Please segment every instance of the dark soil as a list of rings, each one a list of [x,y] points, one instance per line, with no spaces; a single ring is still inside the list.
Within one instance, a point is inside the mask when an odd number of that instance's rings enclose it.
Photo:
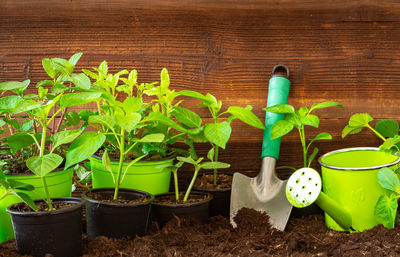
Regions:
[[[4,162],[6,164],[3,164],[2,169],[6,175],[19,174],[23,174],[28,175],[33,174],[27,167],[25,163],[25,161],[15,159],[14,156],[10,155],[0,154],[0,160]]]
[[[167,204],[181,204],[183,203],[184,193],[182,192],[179,193],[179,199],[181,200],[176,201],[176,199],[175,194],[173,194],[168,196],[156,197],[153,201],[154,203]],[[190,194],[186,202],[187,203],[200,202],[205,200],[209,198],[209,194],[199,195]]]
[[[119,194],[116,200],[113,199],[113,195],[107,194],[102,194],[89,192],[88,194],[87,192],[87,196],[92,199],[104,202],[109,202],[125,204],[131,204],[147,202],[151,199],[149,198],[144,195],[139,198],[133,199],[127,199],[120,195]]]
[[[180,219],[176,218],[170,221],[161,229],[153,222],[148,235],[130,240],[120,239],[116,240],[103,237],[92,239],[84,238],[84,257],[102,256],[106,257],[147,256],[164,256],[168,257],[177,256],[245,256],[253,257],[262,256],[373,256],[400,256],[400,228],[397,224],[396,229],[385,229],[382,225],[368,231],[353,234],[333,231],[325,227],[322,215],[311,215],[304,218],[292,218],[289,222],[285,232],[277,231],[271,228],[266,215],[249,209],[240,210],[235,220],[238,226],[235,230],[231,227],[228,219],[220,216],[211,218],[210,223],[205,225],[193,220]],[[9,257],[19,256],[15,250],[15,241],[10,241],[0,245],[0,256]]]
[[[19,212],[31,212],[33,211],[28,205],[24,203],[19,203],[21,204],[15,204],[10,207],[11,210]],[[67,208],[71,206],[73,206],[74,205],[66,202],[53,202],[52,204],[55,209],[60,209]],[[46,203],[42,202],[37,202],[36,205],[38,209],[38,211],[49,211],[48,205]]]
[[[217,174],[217,183],[216,187],[213,183],[213,174],[203,174],[203,175],[196,179],[196,181],[194,185],[195,188],[204,189],[222,189],[231,188],[233,176],[232,175],[222,174]]]

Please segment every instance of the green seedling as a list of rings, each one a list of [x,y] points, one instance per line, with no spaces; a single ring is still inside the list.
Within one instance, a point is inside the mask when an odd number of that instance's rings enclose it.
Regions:
[[[24,202],[32,209],[37,212],[37,208],[32,199],[26,192],[35,190],[33,186],[28,184],[22,183],[18,181],[6,178],[2,172],[0,170],[0,187],[2,188],[4,192],[0,197],[0,201],[6,197],[10,195],[14,195],[21,199]]]
[[[178,91],[179,95],[191,97],[202,101],[202,103],[198,106],[207,108],[211,115],[213,122],[209,123],[202,127],[198,126],[201,131],[201,134],[191,139],[195,142],[207,142],[211,144],[211,148],[206,157],[213,162],[218,162],[219,158],[219,148],[225,149],[226,145],[230,138],[232,129],[231,122],[237,118],[247,124],[260,129],[265,129],[264,125],[252,111],[252,107],[248,106],[244,108],[237,106],[230,106],[227,110],[222,112],[222,101],[218,100],[212,95],[208,93],[206,95],[193,91],[188,90]],[[217,177],[218,169],[214,168],[213,185],[217,186]],[[198,119],[194,121],[197,124],[202,121]]]
[[[399,124],[393,120],[382,120],[376,123],[375,127],[369,124],[374,120],[368,113],[358,113],[351,116],[348,123],[341,133],[343,138],[350,134],[356,134],[362,131],[363,128],[367,128],[371,131],[384,142],[380,146],[381,150],[390,152],[394,154],[398,154],[400,145],[399,128]],[[381,168],[378,172],[377,178],[379,185],[390,191],[390,195],[381,195],[375,206],[375,214],[380,222],[387,228],[394,228],[398,206],[398,200],[400,197],[400,185],[399,176],[400,170],[398,164],[391,169],[387,168]]]
[[[302,107],[297,110],[295,110],[293,106],[286,104],[281,104],[272,106],[264,109],[266,111],[274,113],[282,113],[286,114],[284,120],[279,121],[272,127],[271,132],[271,140],[281,137],[289,133],[295,128],[297,129],[299,134],[303,152],[303,167],[310,167],[311,163],[315,158],[318,152],[318,148],[314,147],[312,154],[308,154],[312,143],[318,140],[329,140],[333,138],[329,133],[325,132],[320,133],[315,137],[309,140],[308,144],[306,140],[305,130],[305,126],[311,126],[317,128],[319,127],[319,119],[317,115],[311,114],[314,110],[319,109],[336,106],[343,108],[343,107],[340,103],[330,101],[332,102],[325,102],[317,104],[313,104],[310,108]],[[281,168],[288,168],[293,170],[297,170],[296,168],[289,166],[282,166]]]

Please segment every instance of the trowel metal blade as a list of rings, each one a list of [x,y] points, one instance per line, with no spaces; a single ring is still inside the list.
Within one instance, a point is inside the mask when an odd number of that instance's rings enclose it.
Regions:
[[[287,181],[277,180],[271,188],[258,188],[256,177],[252,178],[236,172],[233,177],[231,199],[230,221],[233,227],[237,226],[234,220],[234,218],[239,210],[243,208],[249,208],[266,213],[269,216],[271,225],[275,228],[282,231],[284,230],[290,215],[293,206],[287,201],[285,192],[286,182]]]

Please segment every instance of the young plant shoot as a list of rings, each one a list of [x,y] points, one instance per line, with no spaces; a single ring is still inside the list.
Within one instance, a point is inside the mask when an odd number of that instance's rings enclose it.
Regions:
[[[295,110],[293,106],[286,104],[280,104],[269,107],[263,110],[274,113],[282,113],[286,114],[284,120],[279,121],[272,127],[271,132],[271,138],[272,140],[283,136],[289,133],[295,128],[297,129],[299,134],[303,152],[303,167],[309,167],[316,156],[318,152],[318,148],[314,146],[313,152],[309,155],[310,146],[311,148],[312,143],[318,140],[328,140],[333,138],[329,133],[325,132],[320,133],[315,137],[309,140],[307,144],[307,139],[305,133],[305,126],[311,126],[317,128],[319,127],[319,119],[317,115],[311,114],[314,110],[319,109],[336,106],[343,108],[343,106],[339,103],[330,101],[317,104],[313,104],[310,108],[302,107],[297,110]],[[297,170],[296,168],[289,166],[283,166],[279,168],[289,168],[293,170]]]
[[[398,155],[400,145],[399,128],[399,124],[393,120],[382,120],[376,123],[375,128],[368,124],[374,120],[368,113],[358,113],[351,116],[348,123],[341,133],[343,138],[350,134],[355,134],[361,132],[364,127],[370,130],[379,138],[384,142],[380,146],[381,151],[386,151]],[[375,206],[375,214],[381,224],[388,228],[394,228],[398,204],[398,200],[400,197],[400,185],[399,174],[400,170],[398,164],[391,168],[381,168],[378,172],[377,178],[379,185],[390,191],[390,195],[381,195],[378,200]]]

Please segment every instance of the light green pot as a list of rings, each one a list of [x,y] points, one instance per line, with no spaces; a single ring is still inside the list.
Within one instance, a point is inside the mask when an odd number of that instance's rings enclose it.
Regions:
[[[72,189],[72,184],[73,168],[52,172],[46,176],[46,180],[48,187],[51,198],[66,197],[71,197]],[[7,197],[0,201],[0,243],[14,238],[13,228],[10,215],[6,212],[6,208],[12,204],[22,202],[18,197],[12,195]],[[34,200],[42,199],[40,196],[45,196],[45,192],[43,187],[41,178],[35,175],[8,175],[7,178],[15,180],[24,183],[32,185],[36,188],[33,192],[27,192]],[[0,187],[0,195],[4,194],[5,191]]]
[[[372,228],[379,223],[374,213],[376,202],[381,195],[388,194],[388,191],[380,186],[377,179],[377,174],[380,168],[385,167],[391,167],[397,164],[400,160],[398,156],[385,152],[379,150],[379,148],[365,148],[351,148],[334,151],[326,154],[320,157],[319,162],[322,167],[322,179],[323,191],[326,195],[340,206],[342,210],[347,212],[351,218],[352,222],[351,227],[358,231],[361,231]],[[344,229],[330,216],[325,211],[325,222],[328,227],[334,230],[343,231]]]
[[[174,157],[153,161],[140,161],[129,167],[120,188],[133,189],[143,191],[154,195],[168,192],[169,190],[171,174],[171,170],[167,168],[161,168],[164,166],[173,164]],[[111,173],[103,166],[101,158],[94,156],[90,158],[90,165],[92,173],[92,178],[93,188],[113,188],[115,187]],[[111,160],[111,168],[116,179],[118,167],[118,161]],[[128,161],[124,162],[123,171],[129,163]]]

